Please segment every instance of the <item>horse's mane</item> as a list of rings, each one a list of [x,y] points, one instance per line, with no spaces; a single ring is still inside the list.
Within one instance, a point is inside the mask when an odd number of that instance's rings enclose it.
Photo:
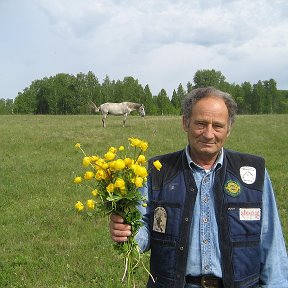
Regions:
[[[143,104],[136,103],[132,102],[127,102],[127,106],[131,109],[135,108],[133,109],[139,109]]]

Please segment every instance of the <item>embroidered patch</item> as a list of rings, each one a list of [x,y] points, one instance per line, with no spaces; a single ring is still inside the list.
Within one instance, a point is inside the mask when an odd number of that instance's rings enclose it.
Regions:
[[[224,187],[225,192],[231,196],[233,197],[237,197],[240,194],[241,190],[240,184],[237,182],[232,180],[228,180],[230,181],[227,181]]]
[[[161,207],[157,207],[154,211],[153,227],[153,231],[159,232],[161,233],[165,233],[166,231],[167,217],[167,213],[165,209],[166,208]]]
[[[240,208],[239,211],[239,216],[240,220],[245,221],[256,221],[261,219],[261,209],[259,208]]]
[[[253,184],[255,182],[256,178],[256,169],[254,167],[248,166],[242,166],[240,169],[240,175],[243,182],[247,184]]]

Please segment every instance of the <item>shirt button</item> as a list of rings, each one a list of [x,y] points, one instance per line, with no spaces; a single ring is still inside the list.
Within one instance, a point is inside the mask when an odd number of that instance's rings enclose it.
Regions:
[[[209,265],[205,265],[204,269],[207,271],[208,269],[209,271]]]
[[[185,218],[185,222],[188,222],[190,220],[187,218]]]
[[[181,276],[179,274],[176,276],[178,280],[179,278],[180,280]]]
[[[203,218],[203,222],[206,223],[208,222],[208,219],[207,218]]]
[[[206,239],[204,240],[203,241],[204,244],[208,244],[209,241]]]
[[[204,203],[207,203],[208,201],[208,197],[204,197],[203,200]]]
[[[178,248],[182,251],[185,249],[183,248],[185,247],[181,246]]]

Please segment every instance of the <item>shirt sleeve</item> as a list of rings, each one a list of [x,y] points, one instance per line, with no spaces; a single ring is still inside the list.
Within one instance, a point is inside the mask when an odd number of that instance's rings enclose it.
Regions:
[[[150,232],[149,223],[150,215],[149,217],[150,211],[148,196],[148,184],[146,183],[141,189],[142,196],[147,199],[147,204],[149,204],[145,207],[141,205],[138,208],[142,215],[142,220],[143,226],[141,226],[138,232],[135,237],[135,239],[141,251],[144,252],[148,251],[150,248]]]
[[[261,240],[261,268],[260,283],[262,288],[288,288],[288,261],[286,249],[277,207],[275,197],[270,178],[266,169],[265,172],[265,176],[263,194],[263,204]]]

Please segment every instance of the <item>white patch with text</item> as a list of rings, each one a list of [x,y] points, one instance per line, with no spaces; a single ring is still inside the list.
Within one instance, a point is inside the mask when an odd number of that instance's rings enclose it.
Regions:
[[[240,220],[245,221],[256,221],[261,219],[261,208],[240,208],[239,211]]]
[[[254,167],[248,166],[242,166],[240,169],[240,175],[243,182],[247,184],[253,184],[255,182],[256,178],[256,169]]]

